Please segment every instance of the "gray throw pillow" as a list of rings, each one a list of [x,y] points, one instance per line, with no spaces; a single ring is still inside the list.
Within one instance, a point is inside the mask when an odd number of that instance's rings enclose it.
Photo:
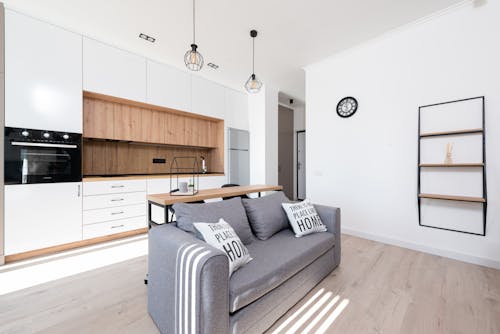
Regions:
[[[224,252],[228,258],[229,262],[229,276],[239,268],[252,260],[247,248],[244,245],[232,227],[221,218],[218,223],[203,223],[201,222],[193,224],[200,234],[205,242],[218,249]]]
[[[254,239],[244,208],[239,197],[222,201],[199,204],[177,203],[172,206],[176,216],[177,227],[187,232],[196,233],[193,223],[201,222],[210,223],[217,223],[221,218],[231,225],[244,244],[250,244]]]
[[[290,202],[283,192],[279,191],[260,198],[248,199],[242,199],[251,227],[258,239],[262,240],[266,240],[278,232],[289,227],[288,218],[281,204]]]

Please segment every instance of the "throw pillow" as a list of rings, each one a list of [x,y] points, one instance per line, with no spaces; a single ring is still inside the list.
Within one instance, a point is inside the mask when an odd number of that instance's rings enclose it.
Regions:
[[[229,276],[239,268],[252,260],[247,249],[230,224],[221,219],[216,223],[193,223],[194,226],[202,236],[205,241],[212,246],[224,252],[229,260]]]
[[[251,199],[243,199],[242,202],[249,220],[251,226],[257,238],[261,240],[266,240],[278,232],[289,227],[287,217],[282,207],[282,203],[286,202],[290,202],[283,192],[279,191],[263,197]]]
[[[296,237],[300,237],[309,234],[317,232],[323,232],[328,231],[326,227],[322,222],[312,203],[307,199],[297,203],[283,203],[282,205],[288,217],[289,222],[293,229]]]
[[[254,239],[245,210],[239,197],[227,200],[200,204],[177,203],[172,206],[175,213],[177,223],[177,227],[187,232],[195,232],[193,224],[195,222],[217,223],[221,217],[222,218],[231,225],[243,242],[245,244],[250,244]]]

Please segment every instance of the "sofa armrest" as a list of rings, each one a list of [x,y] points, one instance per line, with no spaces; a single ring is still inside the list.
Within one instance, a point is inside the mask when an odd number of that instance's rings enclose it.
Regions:
[[[321,205],[314,205],[316,210],[320,217],[323,223],[327,226],[328,232],[335,234],[335,258],[337,265],[340,264],[341,254],[341,223],[340,208],[333,207]]]
[[[179,229],[172,224],[167,224],[150,229],[149,234],[148,279],[148,311],[161,333],[195,332],[200,333],[227,333],[229,329],[229,263],[226,255],[190,234]]]

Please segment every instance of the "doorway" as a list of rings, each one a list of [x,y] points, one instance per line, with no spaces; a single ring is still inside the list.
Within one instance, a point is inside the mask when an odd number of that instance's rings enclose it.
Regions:
[[[306,141],[305,130],[300,130],[302,131],[297,131],[297,187],[297,199],[302,200],[306,199]]]
[[[278,183],[283,186],[283,191],[288,198],[293,199],[293,184],[294,180],[293,175],[293,163],[294,130],[294,113],[292,109],[279,105],[278,112]]]

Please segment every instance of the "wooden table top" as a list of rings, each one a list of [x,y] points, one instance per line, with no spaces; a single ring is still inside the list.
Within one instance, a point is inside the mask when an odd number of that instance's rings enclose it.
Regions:
[[[188,196],[178,196],[168,194],[170,193],[156,194],[152,194],[147,196],[148,201],[164,206],[167,205],[171,205],[175,203],[189,202],[193,202],[216,198],[231,197],[254,193],[269,191],[275,191],[282,190],[284,187],[277,185],[252,185],[248,186],[241,186],[221,188],[217,188],[200,190],[196,195]]]

